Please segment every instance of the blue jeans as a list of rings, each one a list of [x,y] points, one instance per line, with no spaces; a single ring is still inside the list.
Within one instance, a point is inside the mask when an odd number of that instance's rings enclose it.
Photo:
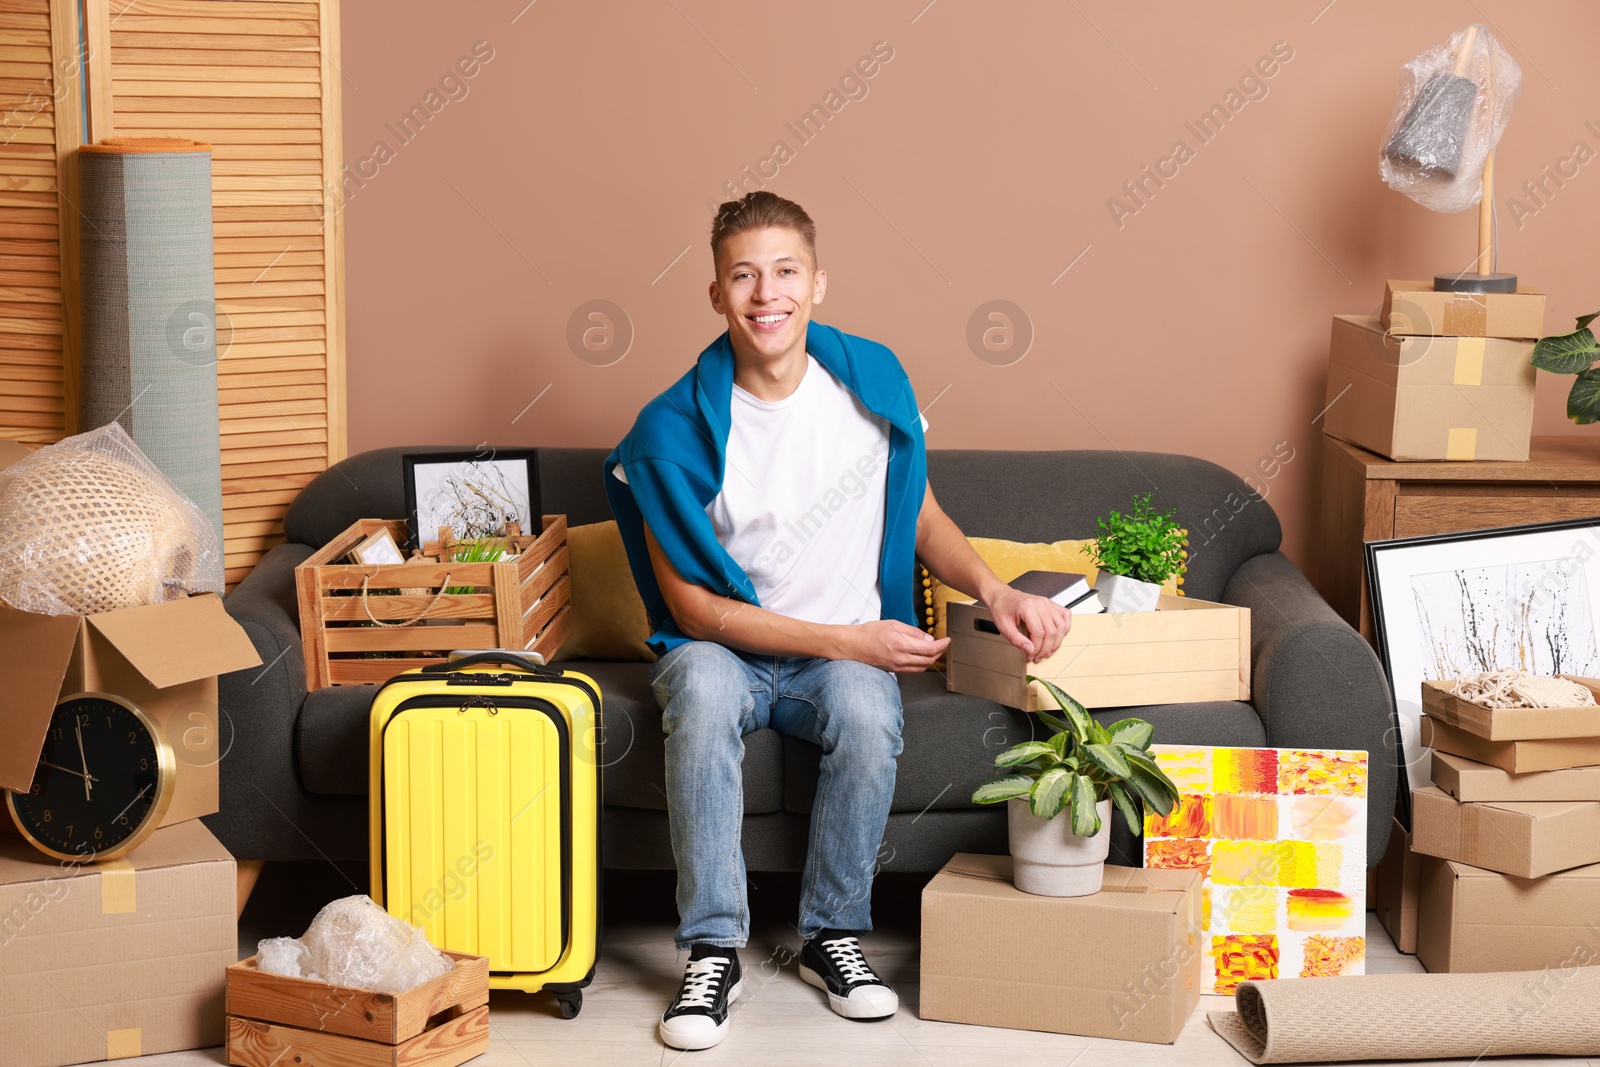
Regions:
[[[716,643],[697,641],[678,646],[656,662],[649,676],[653,695],[664,716],[666,785],[670,830],[677,870],[678,948],[701,942],[727,947],[744,947],[749,933],[745,867],[741,844],[743,735],[771,726],[784,736],[812,742],[823,750],[802,882],[798,931],[806,939],[823,929],[870,930],[870,891],[895,783],[896,759],[902,749],[899,687],[891,673],[860,662],[814,658],[759,656],[735,651]]]

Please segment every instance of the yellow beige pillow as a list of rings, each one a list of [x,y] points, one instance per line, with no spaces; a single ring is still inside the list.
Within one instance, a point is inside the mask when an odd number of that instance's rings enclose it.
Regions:
[[[567,536],[573,629],[554,659],[559,660],[578,658],[653,661],[656,657],[645,644],[650,632],[646,611],[631,572],[617,523],[612,521],[568,528]]]
[[[1092,584],[1097,569],[1092,556],[1093,540],[1064,540],[1051,543],[1019,543],[996,539],[969,537],[968,541],[1001,580],[1009,582],[1029,570],[1072,572],[1088,575]],[[932,576],[925,568],[921,568],[924,628],[937,639],[946,636],[946,607],[951,600],[971,600],[973,596],[951,588]],[[1162,585],[1163,592],[1182,596],[1183,568]]]

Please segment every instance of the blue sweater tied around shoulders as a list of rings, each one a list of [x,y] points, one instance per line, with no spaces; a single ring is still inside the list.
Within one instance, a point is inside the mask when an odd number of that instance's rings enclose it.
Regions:
[[[735,363],[730,337],[725,331],[701,353],[694,367],[642,409],[632,429],[604,461],[604,483],[653,632],[647,643],[659,655],[690,640],[672,619],[650,561],[644,534],[646,523],[679,576],[722,595],[760,606],[752,581],[717,540],[707,509],[720,491],[724,478]],[[806,350],[856,397],[868,411],[890,423],[890,440],[884,533],[879,572],[883,617],[917,626],[915,598],[915,551],[917,522],[926,487],[926,453],[921,420],[910,381],[895,354],[885,346],[812,321],[807,329]],[[626,483],[613,473],[620,464]]]

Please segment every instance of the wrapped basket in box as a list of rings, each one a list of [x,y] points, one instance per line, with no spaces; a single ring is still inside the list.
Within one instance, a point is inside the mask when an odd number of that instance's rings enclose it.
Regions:
[[[387,528],[402,543],[406,525],[403,521],[361,519],[295,569],[308,689],[384,682],[403,671],[444,661],[451,650],[499,648],[553,656],[571,629],[570,587],[565,515],[546,516],[540,535],[493,539],[508,544],[515,557],[475,563],[454,559],[456,545],[431,541],[423,546],[422,557],[391,565],[340,563],[367,538]]]

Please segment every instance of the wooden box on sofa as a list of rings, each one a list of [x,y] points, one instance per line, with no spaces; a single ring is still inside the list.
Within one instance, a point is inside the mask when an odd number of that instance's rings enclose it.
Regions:
[[[572,629],[565,515],[546,515],[540,536],[512,538],[516,558],[493,562],[411,560],[403,564],[375,566],[341,563],[360,542],[386,526],[401,543],[406,537],[405,521],[361,519],[295,568],[307,690],[339,685],[381,683],[403,671],[444,661],[451,650],[497,648],[537,652],[550,659]]]
[[[1157,611],[1074,616],[1070,632],[1054,655],[1034,665],[996,630],[987,609],[973,602],[952,602],[948,607],[948,689],[1028,711],[1056,708],[1055,702],[1042,685],[1025,681],[1028,674],[1049,679],[1089,708],[1250,699],[1250,611],[1245,608],[1162,594]]]

